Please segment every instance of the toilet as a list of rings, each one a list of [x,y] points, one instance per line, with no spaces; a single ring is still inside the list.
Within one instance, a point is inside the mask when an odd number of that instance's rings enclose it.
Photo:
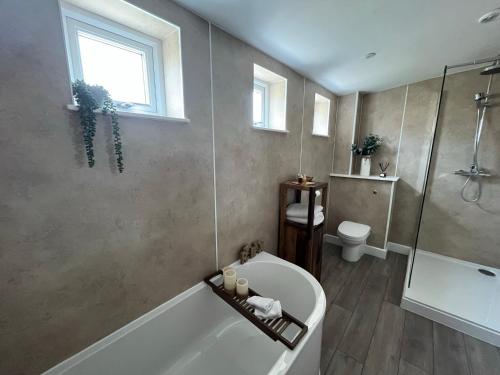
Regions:
[[[343,221],[339,226],[337,232],[342,244],[342,256],[344,260],[351,262],[355,262],[359,260],[363,254],[363,246],[370,234],[371,228],[370,226],[350,221]]]

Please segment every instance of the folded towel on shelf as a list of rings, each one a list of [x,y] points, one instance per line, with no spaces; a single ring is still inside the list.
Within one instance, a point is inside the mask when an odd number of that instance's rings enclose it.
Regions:
[[[287,216],[287,220],[302,224],[307,224],[308,219],[307,218],[302,218]],[[314,226],[321,224],[324,220],[324,214],[321,212],[315,215],[313,225],[316,225]]]
[[[298,203],[294,203],[287,206],[286,215],[290,217],[305,218],[309,217],[308,216],[308,205],[306,204]],[[314,210],[315,215],[320,213],[323,211],[323,207],[320,205],[315,205]]]
[[[247,299],[247,303],[248,303],[254,307],[255,309],[265,313],[267,313],[272,309],[274,301],[272,298],[268,298],[257,296],[253,296]]]
[[[255,309],[255,310],[254,314],[261,319],[270,319],[281,318],[282,316],[282,311],[280,301],[274,301],[272,305],[272,308],[266,313],[262,312],[259,310]]]
[[[280,301],[274,300],[271,299],[272,303],[270,309],[266,312],[262,311],[259,309],[248,300],[250,300],[256,297],[251,297],[246,301],[250,304],[255,307],[255,309],[254,314],[261,319],[270,319],[281,318],[282,316],[282,311]]]

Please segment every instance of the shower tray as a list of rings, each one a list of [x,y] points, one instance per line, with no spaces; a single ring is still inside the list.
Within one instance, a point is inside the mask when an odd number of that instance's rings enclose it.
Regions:
[[[412,256],[409,256],[405,286],[401,307],[408,310],[494,345],[500,347],[500,269],[488,267],[422,250],[418,250],[415,255],[410,287],[407,286],[411,268]]]

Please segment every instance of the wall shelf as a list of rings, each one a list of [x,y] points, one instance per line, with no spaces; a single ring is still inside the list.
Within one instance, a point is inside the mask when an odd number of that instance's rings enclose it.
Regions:
[[[330,177],[344,178],[363,179],[368,180],[372,180],[388,182],[397,182],[400,178],[396,176],[392,176],[382,177],[375,175],[367,176],[344,174],[332,173],[331,172]]]

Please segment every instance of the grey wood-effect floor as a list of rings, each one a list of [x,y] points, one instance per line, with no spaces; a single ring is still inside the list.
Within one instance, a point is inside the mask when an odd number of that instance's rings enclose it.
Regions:
[[[327,310],[324,323],[321,363],[321,375],[496,375],[500,375],[500,349],[447,327],[399,308],[405,277],[407,257],[399,254],[389,253],[388,258],[384,260],[365,255],[359,262],[353,264],[343,261],[340,256],[340,248],[325,243],[323,260],[322,283],[327,298]]]

